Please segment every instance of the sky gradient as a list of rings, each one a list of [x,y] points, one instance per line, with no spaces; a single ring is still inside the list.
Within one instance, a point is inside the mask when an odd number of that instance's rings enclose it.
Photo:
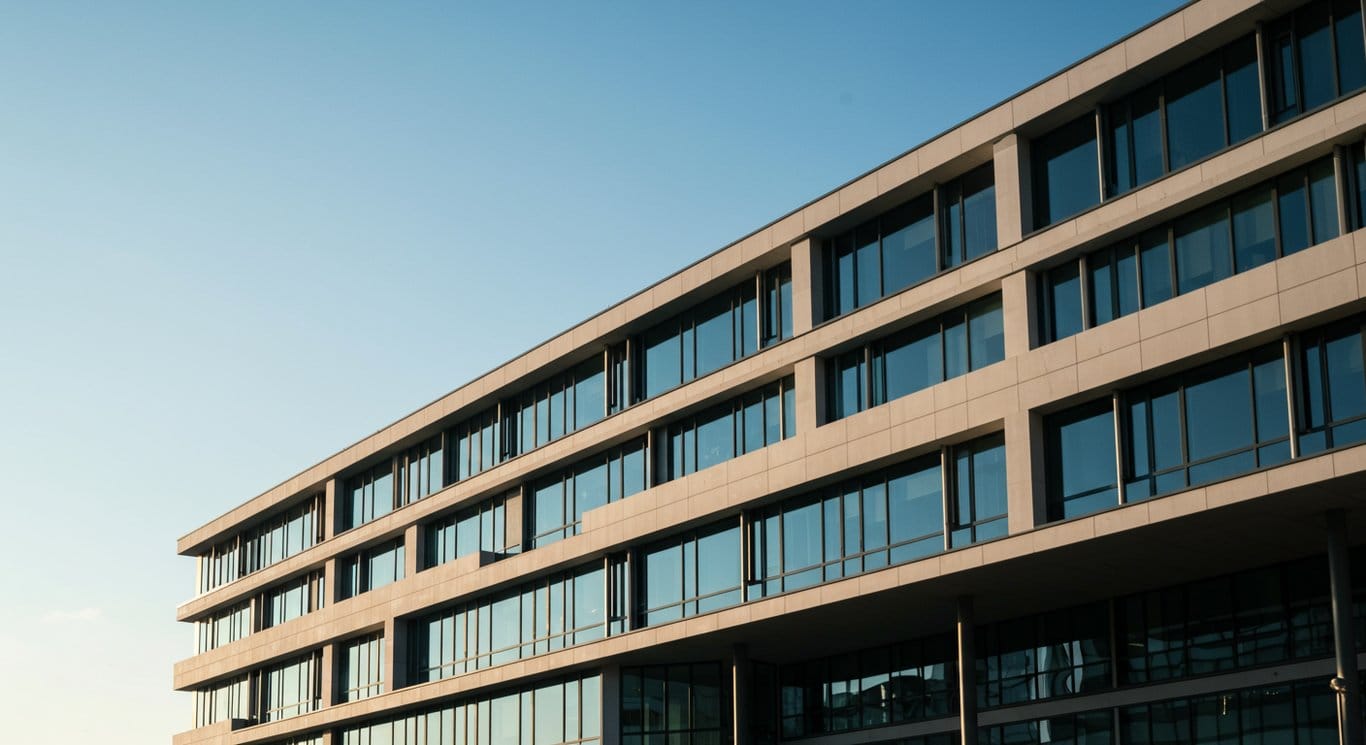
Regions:
[[[547,338],[1176,8],[1171,0],[1041,2],[674,3],[8,3],[0,9],[0,479],[0,671],[0,718],[8,743],[157,743],[191,726],[191,697],[170,691],[172,664],[192,654],[192,628],[174,622],[174,609],[193,594],[193,560],[174,555],[175,538]]]

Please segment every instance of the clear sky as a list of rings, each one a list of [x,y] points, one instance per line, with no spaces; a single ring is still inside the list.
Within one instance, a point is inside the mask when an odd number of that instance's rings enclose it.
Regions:
[[[193,560],[174,555],[175,538],[503,361],[1158,17],[1177,5],[1173,0],[976,2],[303,3],[81,3],[60,1],[0,3],[0,598],[0,732],[15,745],[162,742],[191,726],[191,698],[170,691],[172,664],[192,653],[192,628],[174,622],[174,608],[193,594]]]

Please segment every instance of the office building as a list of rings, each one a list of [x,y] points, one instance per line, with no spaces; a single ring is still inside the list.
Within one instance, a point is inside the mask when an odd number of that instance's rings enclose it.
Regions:
[[[1366,627],[1366,364],[1366,57],[1360,1],[1198,0],[562,333],[180,538],[178,551],[197,560],[197,594],[177,614],[197,629],[197,649],[174,668],[174,688],[194,693],[194,728],[174,737],[175,745],[381,745],[602,743],[606,745],[1065,743],[1314,743],[1361,742],[1357,649]]]

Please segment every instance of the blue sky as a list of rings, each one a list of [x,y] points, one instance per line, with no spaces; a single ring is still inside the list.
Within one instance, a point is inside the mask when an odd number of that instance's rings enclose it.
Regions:
[[[192,653],[192,629],[174,622],[174,607],[192,595],[193,560],[174,555],[176,537],[501,362],[1168,12],[1175,1],[1045,2],[668,3],[13,3],[0,5],[0,488],[6,518],[0,521],[0,716],[10,743],[160,743],[190,726],[190,696],[170,692],[172,663]]]

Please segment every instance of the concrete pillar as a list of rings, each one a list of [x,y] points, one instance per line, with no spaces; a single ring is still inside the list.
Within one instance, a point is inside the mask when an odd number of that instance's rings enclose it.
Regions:
[[[1036,287],[1027,271],[1019,271],[1002,279],[1002,307],[1005,354],[1007,359],[1025,354],[1037,345],[1038,318],[1035,297]]]
[[[806,238],[793,244],[791,248],[793,323],[793,336],[807,332],[822,319],[824,304],[821,252],[818,241],[811,238]]]
[[[323,532],[324,540],[331,539],[339,532],[340,521],[341,491],[343,486],[339,478],[331,478],[325,484],[323,512]]]
[[[414,577],[422,566],[423,556],[420,524],[413,524],[406,527],[404,531],[404,572],[403,577]]]
[[[974,615],[973,601],[971,596],[959,596],[957,603],[956,640],[957,644],[958,688],[960,706],[960,728],[962,745],[977,745],[978,737],[975,652]]]
[[[324,563],[323,576],[325,599],[323,604],[331,606],[342,599],[341,590],[342,579],[341,574],[341,564],[335,555],[326,559]]]
[[[325,708],[335,705],[338,701],[337,693],[340,661],[337,652],[337,644],[330,643],[323,646],[322,651],[320,668],[321,680],[321,706]]]
[[[993,161],[995,186],[998,246],[1003,247],[1019,242],[1024,234],[1029,232],[1032,215],[1032,204],[1030,200],[1029,142],[1012,132],[993,144]]]
[[[1360,693],[1356,648],[1353,628],[1350,559],[1348,554],[1345,511],[1341,509],[1332,509],[1325,514],[1327,531],[1330,580],[1330,591],[1335,653],[1336,676],[1330,683],[1337,694],[1340,742],[1346,745],[1362,745],[1362,729]]]
[[[733,726],[734,743],[750,743],[751,738],[752,671],[746,644],[735,644],[732,649],[731,669]]]
[[[820,411],[821,403],[824,399],[824,385],[821,361],[813,356],[797,361],[794,367],[796,430],[798,434],[813,432],[820,420]]]
[[[601,745],[620,745],[620,706],[622,691],[621,668],[616,665],[609,665],[601,668]]]
[[[1009,412],[1004,416],[1004,434],[1006,449],[1008,532],[1014,534],[1028,531],[1045,522],[1043,499],[1044,491],[1042,457],[1042,419],[1029,411]]]

